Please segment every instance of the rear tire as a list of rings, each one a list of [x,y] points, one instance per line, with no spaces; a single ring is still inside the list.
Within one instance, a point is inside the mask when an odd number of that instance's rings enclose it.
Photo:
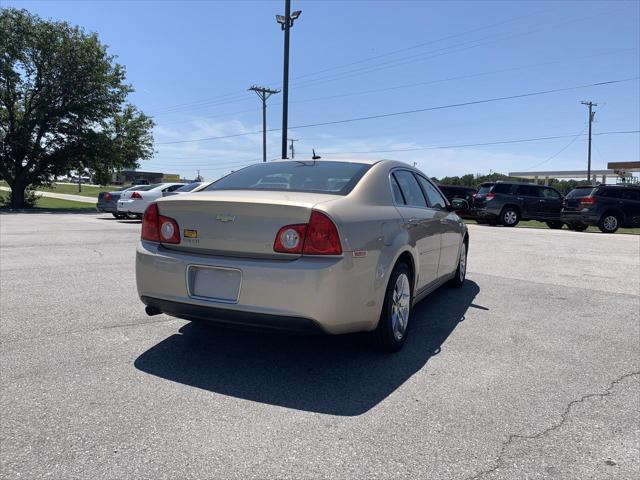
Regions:
[[[466,277],[467,261],[467,257],[468,251],[466,242],[463,242],[461,249],[457,268],[454,277],[447,284],[452,287],[458,288],[462,287],[465,281]]]
[[[507,227],[515,227],[519,223],[520,219],[520,212],[516,208],[512,207],[505,207],[502,211],[500,217],[500,223]]]
[[[413,288],[410,268],[404,263],[399,263],[395,267],[390,276],[381,313],[377,327],[372,333],[372,339],[376,349],[389,353],[395,352],[401,349],[406,339],[413,298]]]
[[[587,230],[588,229],[588,225],[584,224],[568,224],[569,229],[575,231],[579,232],[583,232]]]
[[[123,215],[118,213],[114,213],[112,212],[113,217],[117,219],[121,219],[125,217]]]
[[[602,233],[615,233],[620,226],[621,221],[618,215],[614,213],[605,213],[601,218],[598,226]]]
[[[549,229],[561,229],[564,225],[564,223],[560,221],[549,221],[545,222]]]

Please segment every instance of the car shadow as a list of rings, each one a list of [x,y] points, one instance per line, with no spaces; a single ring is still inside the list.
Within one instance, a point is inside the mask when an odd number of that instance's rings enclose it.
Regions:
[[[353,416],[363,414],[385,399],[415,373],[422,369],[431,357],[440,353],[446,340],[460,322],[464,320],[467,309],[471,307],[487,309],[472,303],[480,289],[476,283],[468,280],[461,289],[442,288],[415,306],[411,319],[409,336],[403,350],[394,354],[378,353],[369,346],[362,334],[334,336],[306,336],[230,330],[199,322],[192,322],[183,326],[178,333],[167,338],[140,355],[134,363],[138,370],[158,377],[228,396],[305,411],[345,416]]]

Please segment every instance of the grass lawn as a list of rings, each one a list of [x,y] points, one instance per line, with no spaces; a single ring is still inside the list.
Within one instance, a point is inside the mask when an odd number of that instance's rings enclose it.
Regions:
[[[82,192],[78,192],[78,184],[54,184],[50,187],[39,187],[35,190],[58,193],[78,195],[93,198],[97,198],[99,192],[118,190],[124,187],[115,185],[109,186],[90,186],[82,185]],[[0,185],[7,187],[8,185],[3,180]]]
[[[45,210],[52,210],[86,212],[91,212],[96,213],[96,207],[88,203],[71,201],[53,198],[41,197],[36,202],[35,208],[31,209],[32,211]]]
[[[527,228],[548,229],[548,227],[545,223],[536,221],[520,221],[516,228]],[[640,235],[640,228],[621,228],[615,233],[626,234],[631,234]],[[589,226],[585,232],[594,233],[602,233],[597,227],[593,226]],[[472,224],[477,224],[474,220],[463,220],[467,223]],[[562,227],[564,230],[568,230],[568,227],[566,225]],[[505,228],[504,226],[499,228]]]

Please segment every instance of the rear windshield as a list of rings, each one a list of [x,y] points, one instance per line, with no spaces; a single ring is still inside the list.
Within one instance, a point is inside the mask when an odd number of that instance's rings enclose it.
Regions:
[[[587,197],[592,193],[593,189],[593,187],[590,187],[586,188],[577,188],[573,190],[567,194],[566,198],[580,198]]]
[[[493,184],[484,184],[482,185],[481,185],[477,193],[479,195],[485,195],[490,192],[491,188],[495,185]]]
[[[329,161],[312,161],[282,161],[258,164],[250,166],[232,173],[210,185],[204,190],[267,190],[324,193],[340,195],[347,195],[371,166],[367,164]]]
[[[201,185],[201,183],[199,182],[195,182],[193,183],[187,184],[175,190],[175,192],[189,192]]]
[[[137,186],[131,189],[131,190],[138,191],[148,191],[161,185],[163,184],[152,184],[150,185],[143,185]]]

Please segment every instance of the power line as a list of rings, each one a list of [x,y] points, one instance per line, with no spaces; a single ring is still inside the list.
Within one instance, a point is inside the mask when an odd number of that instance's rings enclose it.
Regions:
[[[437,149],[447,149],[497,145],[523,143],[541,141],[555,140],[574,137],[576,135],[561,135],[557,136],[550,136],[519,139],[495,141],[489,142],[448,145],[421,147],[415,147],[400,149],[372,150],[362,151],[338,152],[326,153],[325,156],[330,156],[352,154],[390,153],[428,150]],[[627,131],[621,131],[601,132],[593,135],[633,134],[640,133],[640,130],[631,130]]]
[[[583,134],[584,130],[579,134],[562,135],[503,140],[489,142],[434,146],[399,149],[372,150],[362,151],[322,153],[326,157],[339,155],[356,154],[389,153],[444,149],[466,148],[469,147],[524,143],[544,141],[550,141],[568,138],[572,138],[572,142],[554,155],[549,160],[553,158],[566,149],[578,138]],[[203,159],[203,163],[189,163],[187,164],[179,163],[171,165],[163,165],[150,161],[150,163],[145,163],[144,168],[158,168],[165,169],[192,168],[196,167],[204,171],[210,171],[250,164],[258,162],[263,158],[258,158],[238,160],[221,164],[217,164],[215,168],[200,168],[203,166],[212,165],[213,159]],[[620,131],[611,131],[594,133],[593,136],[606,135],[629,134],[639,134],[640,130],[624,130]],[[269,161],[277,160],[280,158],[273,158]]]
[[[562,88],[539,91],[500,97],[470,101],[438,106],[372,115],[332,121],[314,123],[290,127],[292,129],[299,129],[340,124],[391,117],[452,108],[457,108],[494,102],[530,97],[575,90],[599,86],[609,85],[637,80],[639,76],[629,78],[612,80],[607,81]],[[257,134],[262,133],[259,131],[253,131],[221,136],[208,137],[190,140],[181,140],[166,142],[158,142],[157,145],[165,145],[217,140]],[[278,127],[267,131],[279,131]]]
[[[568,144],[545,160],[536,164],[526,168],[525,170],[530,170],[538,167],[550,161],[569,148],[578,138],[582,136],[587,127],[585,124],[585,127],[568,142]]]
[[[441,78],[392,86],[354,92],[349,92],[340,94],[323,96],[292,101],[291,103],[306,103],[355,96],[359,96],[388,91],[404,89],[458,80],[467,79],[490,75],[494,74],[528,69],[546,65],[551,65],[559,63],[565,63],[567,58],[556,59],[556,60],[494,70]],[[600,52],[596,54],[573,58],[575,60],[584,60],[606,55],[607,56],[620,53],[633,52],[637,53],[639,50],[632,48],[604,52]],[[236,111],[198,117],[198,118],[207,119],[229,116],[241,113],[253,112],[260,109],[253,108]],[[161,127],[177,124],[185,124],[185,119],[176,121],[158,124]],[[282,102],[276,102],[271,105],[282,105]]]

